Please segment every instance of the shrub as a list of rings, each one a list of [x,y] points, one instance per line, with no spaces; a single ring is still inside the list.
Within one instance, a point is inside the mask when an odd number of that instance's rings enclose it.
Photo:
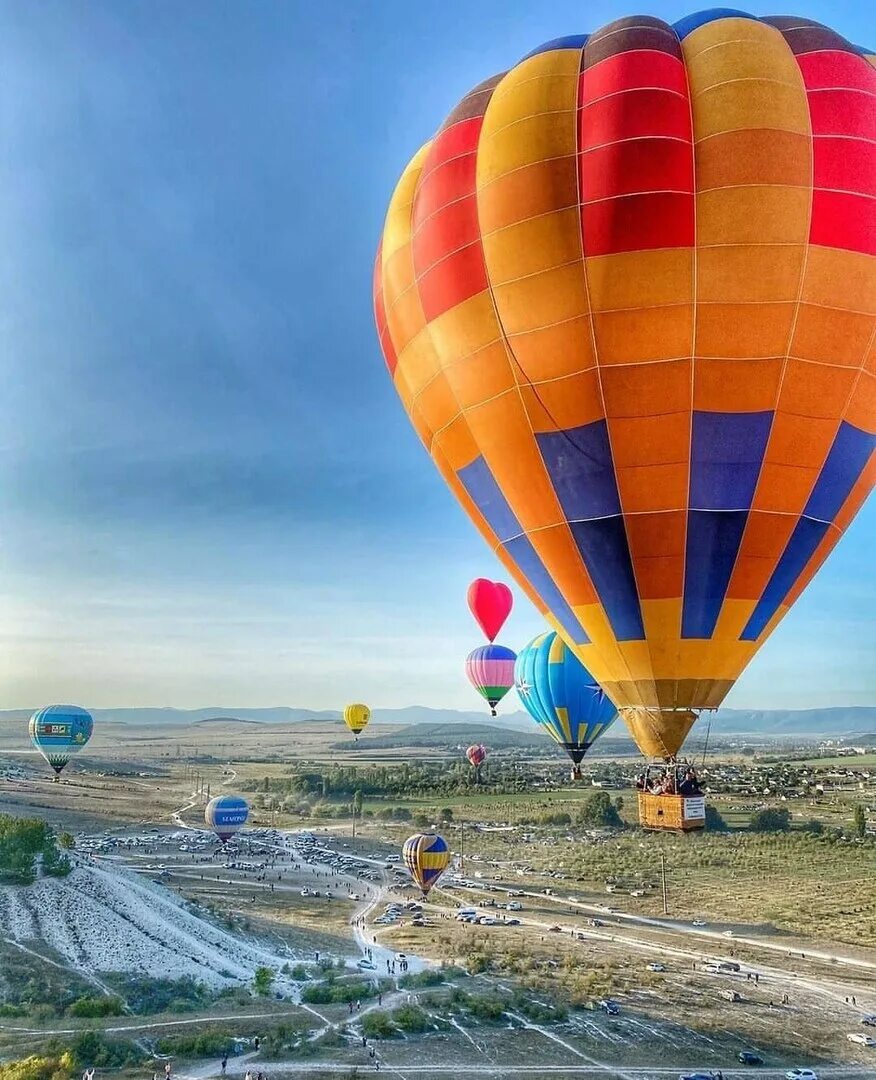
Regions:
[[[586,827],[620,827],[623,823],[607,791],[596,791],[585,800],[579,812],[578,820],[580,824]]]
[[[790,829],[791,819],[790,811],[785,808],[767,808],[753,813],[750,819],[750,829],[755,832],[785,832]]]
[[[124,1004],[119,997],[106,997],[84,996],[74,1001],[67,1010],[69,1015],[82,1018],[94,1018],[123,1015],[124,1011]]]
[[[386,1011],[377,1010],[366,1013],[362,1018],[361,1024],[363,1033],[367,1038],[376,1039],[387,1039],[397,1037],[399,1033]]]
[[[432,1028],[432,1024],[423,1009],[415,1005],[404,1005],[393,1010],[391,1017],[393,1022],[403,1031],[407,1033],[422,1033]]]
[[[432,987],[440,985],[445,981],[445,971],[436,969],[426,969],[420,972],[407,974],[398,979],[398,986],[405,989],[411,989]]]

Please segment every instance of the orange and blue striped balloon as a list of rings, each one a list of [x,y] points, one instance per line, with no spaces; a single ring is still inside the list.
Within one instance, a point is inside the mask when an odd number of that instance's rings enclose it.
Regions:
[[[444,839],[439,834],[425,833],[411,836],[405,842],[402,849],[403,859],[412,878],[425,897],[443,873],[450,861],[450,852]]]
[[[811,19],[714,9],[669,24],[647,15],[620,19],[595,32],[552,40],[468,94],[406,168],[391,199],[376,263],[374,297],[378,333],[395,388],[440,472],[500,560],[616,704],[645,754],[676,755],[699,710],[716,708],[837,543],[873,485],[876,430],[876,57]]]

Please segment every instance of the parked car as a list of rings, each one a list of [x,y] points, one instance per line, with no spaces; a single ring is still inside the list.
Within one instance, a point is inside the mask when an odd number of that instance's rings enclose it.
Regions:
[[[864,1033],[856,1032],[847,1034],[847,1039],[851,1042],[857,1043],[864,1046],[871,1047],[876,1046],[876,1039],[871,1036]]]
[[[666,968],[662,963],[656,962],[652,962],[647,965],[647,970],[654,972],[665,972]]]
[[[818,1080],[818,1075],[814,1070],[807,1068],[798,1068],[789,1069],[785,1074],[786,1080]]]
[[[603,1010],[606,1014],[614,1016],[619,1014],[620,1010],[619,1004],[611,999],[604,999],[599,1001],[599,1008]]]
[[[518,901],[511,901],[506,906],[508,911],[521,911],[523,908],[522,904]]]
[[[694,1073],[681,1074],[678,1080],[715,1080],[713,1073],[694,1072]]]
[[[736,1055],[739,1062],[745,1065],[758,1066],[764,1064],[764,1060],[762,1056],[754,1052],[742,1050]]]
[[[555,925],[549,928],[549,932],[554,933],[562,933],[561,926]]]
[[[876,1015],[867,1015],[861,1018],[861,1022],[863,1025],[876,1027]]]

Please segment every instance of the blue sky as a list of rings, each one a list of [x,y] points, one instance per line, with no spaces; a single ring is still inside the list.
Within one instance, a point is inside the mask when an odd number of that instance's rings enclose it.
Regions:
[[[480,639],[463,601],[469,579],[499,570],[423,453],[391,389],[375,339],[370,304],[371,263],[386,204],[401,167],[465,91],[547,39],[592,29],[631,10],[620,3],[375,3],[51,2],[0,5],[0,350],[0,684],[7,709],[67,699],[89,705],[300,705],[335,708],[353,697],[381,705],[474,706],[460,660]],[[870,504],[810,589],[726,702],[754,708],[876,703],[876,585],[872,568],[876,507]],[[859,0],[797,3],[796,9],[862,42],[876,31]],[[517,646],[541,629],[540,619],[522,598],[502,639]],[[657,2],[649,11],[673,21],[691,9]]]

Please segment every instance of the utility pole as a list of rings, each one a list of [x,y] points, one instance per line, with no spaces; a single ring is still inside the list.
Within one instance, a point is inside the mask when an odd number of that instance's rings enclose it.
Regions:
[[[352,804],[352,839],[356,840],[356,805],[354,800]]]
[[[666,874],[666,866],[665,853],[660,853],[661,869],[662,887],[663,909],[663,914],[668,915],[667,891]]]
[[[464,821],[460,823],[461,836],[460,855],[460,868],[463,873],[464,871],[465,849],[465,824]]]

